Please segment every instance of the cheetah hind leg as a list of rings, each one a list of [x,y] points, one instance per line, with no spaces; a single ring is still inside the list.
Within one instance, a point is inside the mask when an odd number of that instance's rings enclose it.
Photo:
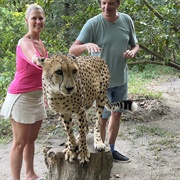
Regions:
[[[102,141],[101,135],[100,132],[100,118],[102,113],[100,112],[102,111],[97,111],[96,114],[98,118],[97,119],[95,123],[94,130],[94,148],[99,151],[105,150],[106,146]]]

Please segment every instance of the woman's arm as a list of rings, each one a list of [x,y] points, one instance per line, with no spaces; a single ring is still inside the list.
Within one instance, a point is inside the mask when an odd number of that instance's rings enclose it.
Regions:
[[[21,38],[20,44],[19,44],[25,57],[27,57],[25,58],[38,66],[41,66],[38,60],[38,57],[36,55],[36,49],[34,48],[34,44],[33,44],[31,39],[27,38],[23,38],[22,40]]]

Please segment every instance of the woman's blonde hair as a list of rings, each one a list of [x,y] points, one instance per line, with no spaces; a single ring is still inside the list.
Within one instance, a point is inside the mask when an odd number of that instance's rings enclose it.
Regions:
[[[25,17],[27,19],[28,19],[31,11],[34,10],[38,10],[42,11],[44,18],[45,16],[45,14],[43,9],[40,5],[36,4],[31,4],[31,6],[30,4],[26,10]]]

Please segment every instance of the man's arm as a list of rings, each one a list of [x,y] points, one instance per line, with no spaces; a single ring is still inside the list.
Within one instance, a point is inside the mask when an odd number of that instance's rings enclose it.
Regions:
[[[137,45],[133,47],[131,47],[131,50],[134,55],[134,57],[139,50],[139,44],[135,44]]]
[[[100,52],[101,50],[101,48],[97,45],[93,43],[87,43],[85,44],[80,41],[76,40],[72,45],[69,50],[69,53],[74,54],[72,55],[78,56],[85,52],[86,51],[88,51],[88,53],[95,52]]]
[[[77,40],[72,44],[72,45],[69,50],[69,53],[76,55],[74,56],[79,56],[80,55],[86,51],[86,44],[83,43]]]
[[[137,43],[136,46],[131,47],[131,50],[127,50],[124,54],[124,58],[134,58],[136,54],[139,50],[139,46]]]

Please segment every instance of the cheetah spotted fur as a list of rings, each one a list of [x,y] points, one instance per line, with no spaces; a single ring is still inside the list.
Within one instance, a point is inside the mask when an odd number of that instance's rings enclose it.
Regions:
[[[109,103],[106,96],[106,90],[107,90],[110,78],[108,68],[104,60],[98,57],[87,56],[83,56],[75,57],[71,55],[57,54],[45,59],[39,58],[39,62],[40,62],[43,69],[43,74],[42,76],[44,93],[47,99],[48,104],[51,109],[56,112],[59,113],[62,119],[68,139],[67,145],[64,151],[65,153],[65,159],[73,162],[77,158],[80,163],[88,162],[90,157],[86,142],[86,136],[88,132],[88,124],[86,118],[86,110],[90,108],[96,100],[96,111],[97,119],[95,123],[94,130],[94,148],[100,151],[105,149],[105,145],[102,141],[100,133],[100,120],[105,104],[108,109],[114,110],[121,109],[121,108],[126,109],[133,110],[133,101],[125,101],[114,103]],[[79,122],[78,129],[79,134],[75,138],[73,131],[73,127],[72,114],[76,114]]]

